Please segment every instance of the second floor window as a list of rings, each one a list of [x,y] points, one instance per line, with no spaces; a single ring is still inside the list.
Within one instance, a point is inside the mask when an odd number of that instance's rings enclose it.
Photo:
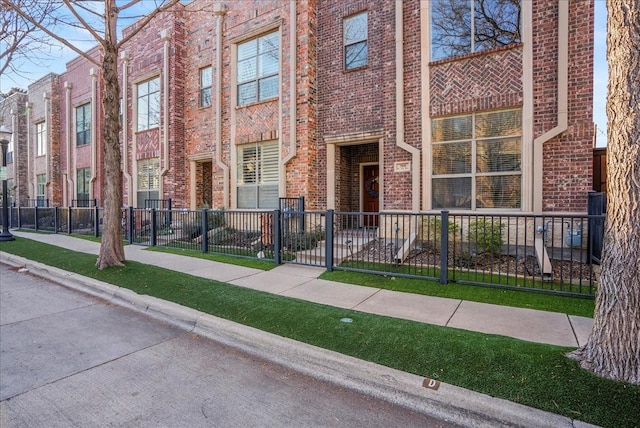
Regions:
[[[238,58],[237,60],[238,106],[277,97],[279,93],[279,32],[273,32],[237,45]]]
[[[137,131],[142,131],[159,126],[160,112],[160,83],[159,76],[155,78],[137,85]]]
[[[432,0],[431,5],[431,57],[433,61],[470,53],[483,51],[521,41],[521,0]]]
[[[206,67],[201,69],[200,70],[200,107],[209,107],[212,103],[212,67]]]
[[[91,105],[92,104],[88,103],[83,105],[76,108],[76,145],[79,146],[83,145],[90,144],[91,140]]]
[[[36,156],[42,156],[46,155],[47,139],[47,135],[46,122],[41,122],[35,124],[36,130]]]
[[[367,42],[368,32],[367,13],[365,12],[344,19],[343,32],[344,30],[344,66],[346,70],[362,67],[367,65],[368,55],[368,40]]]

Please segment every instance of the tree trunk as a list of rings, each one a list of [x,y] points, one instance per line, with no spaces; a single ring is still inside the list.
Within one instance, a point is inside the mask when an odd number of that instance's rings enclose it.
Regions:
[[[608,180],[607,215],[603,253],[601,279],[596,298],[593,329],[587,343],[569,355],[580,362],[581,366],[604,377],[640,385],[640,141],[640,6],[638,0],[607,0],[608,24],[607,54],[609,65],[609,91],[607,100],[608,132],[607,162]]]
[[[121,227],[122,205],[122,187],[121,156],[119,139],[120,131],[120,121],[119,102],[120,94],[117,70],[117,47],[107,41],[104,45],[102,72],[104,85],[103,90],[103,108],[104,112],[103,141],[104,172],[106,179],[104,195],[103,233],[99,256],[96,266],[100,269],[110,266],[122,266],[125,259]]]

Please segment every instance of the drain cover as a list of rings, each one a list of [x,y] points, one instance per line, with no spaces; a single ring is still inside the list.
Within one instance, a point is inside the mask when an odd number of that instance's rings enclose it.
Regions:
[[[351,318],[342,318],[340,321],[344,323],[352,323],[353,321],[353,319]]]

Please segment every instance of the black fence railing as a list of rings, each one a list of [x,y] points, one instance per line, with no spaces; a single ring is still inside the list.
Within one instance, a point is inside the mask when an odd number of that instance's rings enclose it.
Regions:
[[[501,215],[452,213],[445,211],[438,213],[356,213],[350,212],[277,210],[267,211],[213,210],[170,210],[140,209],[130,207],[122,211],[122,238],[132,244],[173,248],[232,256],[272,260],[276,263],[293,263],[323,267],[329,270],[344,270],[437,280],[444,284],[452,282],[593,297],[597,286],[597,275],[605,214],[575,215]],[[54,208],[22,207],[10,209],[10,227],[96,236],[102,235],[102,208]]]
[[[73,199],[71,203],[72,208],[73,207],[79,207],[83,208],[96,207],[97,205],[97,199],[93,198],[95,199]]]

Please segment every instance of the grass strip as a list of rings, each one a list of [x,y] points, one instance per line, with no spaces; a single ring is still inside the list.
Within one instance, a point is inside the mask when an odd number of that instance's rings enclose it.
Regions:
[[[0,250],[126,288],[173,302],[252,327],[422,376],[438,379],[444,382],[602,426],[633,427],[640,418],[640,387],[599,378],[579,368],[577,364],[564,356],[568,348],[533,343],[504,337],[430,325],[320,305],[234,286],[130,261],[122,268],[110,268],[100,271],[95,268],[95,256],[20,238],[15,241],[0,243]],[[353,323],[339,322],[342,317],[352,317]]]

